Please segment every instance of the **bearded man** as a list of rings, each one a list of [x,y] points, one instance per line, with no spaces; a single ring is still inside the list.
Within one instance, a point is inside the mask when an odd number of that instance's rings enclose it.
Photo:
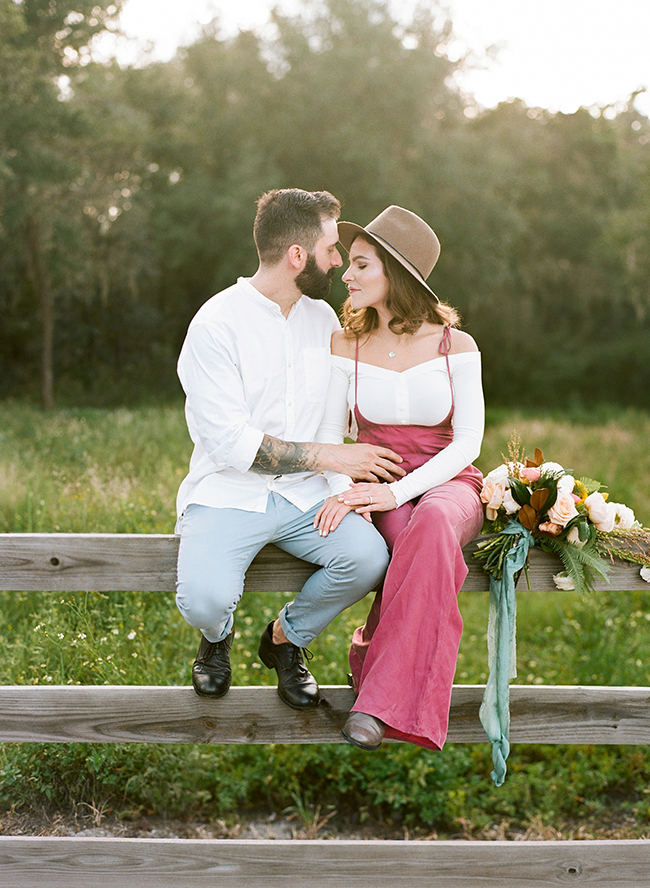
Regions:
[[[297,710],[319,706],[319,687],[304,663],[303,650],[344,609],[361,599],[381,581],[389,559],[385,543],[372,524],[356,513],[346,514],[340,531],[322,536],[314,526],[317,509],[342,480],[391,480],[402,475],[399,456],[386,448],[362,444],[330,444],[319,433],[330,375],[330,337],[340,324],[325,298],[329,293],[332,276],[342,262],[337,246],[340,202],[328,192],[309,192],[294,188],[270,191],[259,198],[253,232],[259,259],[257,272],[212,297],[199,310],[190,325],[178,362],[178,374],[186,396],[186,419],[194,447],[189,472],[180,486],[177,505],[180,538],[176,602],[185,620],[202,634],[192,674],[196,694],[216,698],[224,696],[231,684],[230,650],[234,633],[234,613],[242,594],[247,567],[267,542],[319,566],[296,596],[264,630],[258,651],[263,664],[277,670],[280,699]]]

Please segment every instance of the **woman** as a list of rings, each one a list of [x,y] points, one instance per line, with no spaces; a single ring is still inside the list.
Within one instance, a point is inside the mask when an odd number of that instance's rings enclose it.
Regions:
[[[382,592],[378,593],[365,625],[355,631],[349,657],[357,699],[342,732],[348,742],[365,749],[377,749],[385,735],[441,750],[446,737],[452,683],[463,625],[456,598],[467,572],[461,548],[480,532],[484,514],[479,496],[483,477],[471,464],[480,451],[484,420],[479,353],[473,338],[457,329],[458,316],[454,309],[441,303],[425,282],[440,254],[438,237],[422,219],[405,209],[391,205],[365,228],[346,222],[339,222],[339,240],[349,253],[350,265],[343,278],[350,292],[343,311],[345,329],[333,335],[333,372],[323,430],[333,440],[342,440],[351,410],[358,426],[357,440],[388,445],[403,457],[407,476],[392,483],[356,483],[326,499],[314,522],[322,535],[333,531],[350,509],[372,519],[386,540],[392,555]]]

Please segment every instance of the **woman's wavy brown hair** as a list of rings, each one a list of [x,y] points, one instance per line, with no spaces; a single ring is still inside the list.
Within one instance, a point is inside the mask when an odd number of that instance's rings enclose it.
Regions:
[[[432,296],[405,267],[380,245],[358,235],[373,247],[381,261],[389,286],[385,305],[392,315],[389,326],[392,332],[414,334],[426,322],[457,327],[460,323],[460,317],[454,308],[444,303],[437,303]],[[357,338],[370,333],[378,327],[378,314],[373,306],[357,310],[352,309],[349,297],[342,306],[342,321],[347,335],[351,338]]]

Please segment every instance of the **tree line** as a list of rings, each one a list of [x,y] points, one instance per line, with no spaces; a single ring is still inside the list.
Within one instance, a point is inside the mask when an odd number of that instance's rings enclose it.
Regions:
[[[330,189],[343,202],[343,218],[364,224],[393,202],[415,211],[433,225],[442,243],[441,259],[428,282],[443,300],[456,306],[483,353],[486,398],[494,405],[553,407],[611,402],[650,408],[650,121],[635,108],[634,95],[615,107],[556,114],[514,100],[483,111],[453,81],[464,60],[451,61],[452,26],[435,3],[399,23],[382,0],[309,0],[298,17],[275,10],[273,31],[262,37],[246,30],[226,38],[216,22],[170,61],[131,66],[95,61],[91,46],[99,33],[114,28],[122,0],[0,0],[0,397],[39,398],[47,408],[56,403],[109,405],[177,395],[175,361],[190,318],[203,300],[257,267],[251,232],[257,196],[272,187]],[[333,289],[333,305],[340,306],[345,290],[339,282]]]

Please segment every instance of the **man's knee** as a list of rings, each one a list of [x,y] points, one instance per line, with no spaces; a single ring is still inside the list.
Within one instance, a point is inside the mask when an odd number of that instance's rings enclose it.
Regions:
[[[383,578],[389,562],[389,554],[385,541],[379,532],[374,527],[359,516],[348,515],[336,532],[344,534],[345,544],[339,554],[339,562],[342,568],[354,575],[361,586],[367,587],[368,591],[375,587]],[[355,519],[352,524],[351,518]]]
[[[219,584],[214,580],[207,582],[201,579],[188,579],[177,583],[176,603],[183,617],[189,625],[200,629],[219,626],[227,621],[230,614],[234,611],[241,596],[241,588],[234,589],[226,585]]]

